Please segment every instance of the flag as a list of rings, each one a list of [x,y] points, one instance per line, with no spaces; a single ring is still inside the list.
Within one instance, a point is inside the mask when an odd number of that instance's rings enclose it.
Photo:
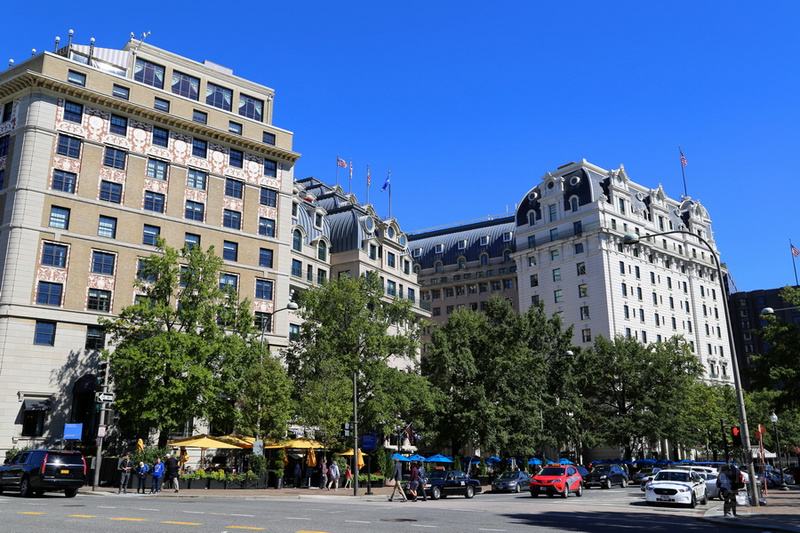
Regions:
[[[340,158],[337,157],[337,163],[338,167],[347,168],[347,163],[344,159]]]
[[[370,171],[369,164],[367,167],[367,186],[370,187],[371,183]]]
[[[790,245],[791,249],[791,252],[794,257],[800,256],[800,250],[799,250],[792,245]]]
[[[391,171],[389,171],[389,174],[388,174],[385,182],[381,190],[382,192],[386,190],[389,186],[390,185],[390,181]]]
[[[688,166],[687,161],[681,149],[679,148],[681,163],[684,166]]]

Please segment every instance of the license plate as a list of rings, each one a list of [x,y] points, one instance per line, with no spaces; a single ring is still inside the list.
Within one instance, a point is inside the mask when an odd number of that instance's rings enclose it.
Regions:
[[[62,474],[69,474],[70,471],[67,469],[63,469],[59,472]]]
[[[670,501],[670,497],[668,496],[663,495],[659,497],[660,502],[661,501]]]
[[[547,487],[543,486],[540,486],[539,488],[540,492],[547,492]]]

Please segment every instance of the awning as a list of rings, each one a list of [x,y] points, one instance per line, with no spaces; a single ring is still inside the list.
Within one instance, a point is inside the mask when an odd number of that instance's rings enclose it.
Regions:
[[[22,411],[47,411],[51,409],[50,400],[44,399],[24,399]]]

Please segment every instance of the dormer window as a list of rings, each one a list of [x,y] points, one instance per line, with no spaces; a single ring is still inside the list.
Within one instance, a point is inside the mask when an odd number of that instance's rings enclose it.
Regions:
[[[483,246],[487,246],[489,243],[489,236],[487,235],[485,235],[480,237],[480,245]]]
[[[503,233],[503,242],[510,242],[512,239],[512,232],[508,231]]]
[[[315,227],[320,228],[323,226],[323,218],[322,214],[316,212],[315,217]]]
[[[391,239],[393,239],[395,235],[395,231],[394,230],[391,226],[387,228],[387,237]]]
[[[435,245],[435,250],[434,248],[435,253],[439,254],[443,253],[444,247],[444,245],[440,243]]]
[[[463,250],[466,249],[466,245],[467,241],[465,240],[461,240],[459,241],[458,242],[458,248],[459,250]]]
[[[417,258],[422,256],[422,248],[415,248],[413,251],[413,257]]]

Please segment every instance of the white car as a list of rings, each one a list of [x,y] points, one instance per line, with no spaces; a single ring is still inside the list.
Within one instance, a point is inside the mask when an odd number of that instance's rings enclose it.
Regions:
[[[722,499],[720,492],[720,487],[717,486],[717,481],[718,475],[716,472],[710,473],[699,472],[700,476],[704,478],[706,482],[706,486],[707,490],[708,498],[712,500],[717,499]]]
[[[673,503],[687,505],[693,508],[699,503],[704,504],[708,502],[707,488],[705,481],[697,472],[675,469],[668,469],[659,471],[645,487],[645,496],[647,505],[654,505],[660,503]]]

